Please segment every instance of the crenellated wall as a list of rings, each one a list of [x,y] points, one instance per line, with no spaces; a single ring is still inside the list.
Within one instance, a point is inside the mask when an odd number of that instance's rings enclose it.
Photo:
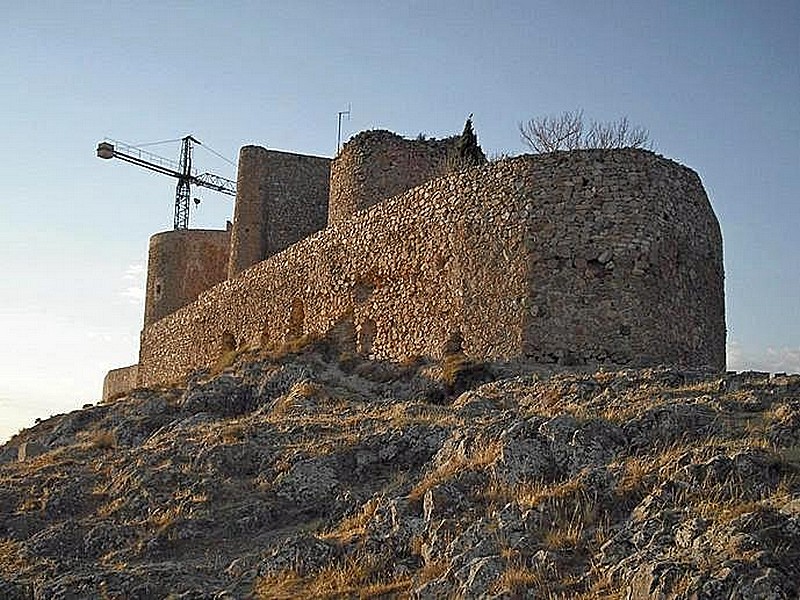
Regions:
[[[330,195],[328,223],[332,224],[347,218],[357,211],[364,209],[386,199],[397,195],[446,173],[448,153],[455,145],[457,137],[440,140],[432,139],[406,139],[394,133],[383,130],[373,130],[360,133],[346,143],[331,164]]]
[[[341,324],[353,324],[359,352],[394,360],[416,355],[440,356],[447,341],[458,331],[468,355],[481,358],[525,358],[544,362],[581,363],[709,365],[723,370],[725,363],[725,332],[721,234],[698,176],[689,169],[643,150],[587,150],[509,159],[434,179],[346,218],[333,218],[330,226],[201,294],[197,301],[145,328],[142,335],[138,383],[146,385],[181,377],[193,369],[214,364],[224,343],[254,346],[276,343],[305,331],[324,333]],[[337,162],[332,175],[331,196],[345,193],[332,182],[353,181],[356,206],[378,195],[356,194],[362,166]],[[360,189],[380,189],[366,178]]]
[[[204,291],[226,279],[230,244],[230,231],[206,230],[173,230],[156,234],[151,237],[149,245],[144,324],[145,328],[183,306],[192,302]]]
[[[237,198],[235,208],[228,273],[232,278],[248,267],[284,250],[292,244],[325,227],[327,219],[330,171],[330,159],[270,150],[257,146],[245,146],[240,150],[237,177]]]

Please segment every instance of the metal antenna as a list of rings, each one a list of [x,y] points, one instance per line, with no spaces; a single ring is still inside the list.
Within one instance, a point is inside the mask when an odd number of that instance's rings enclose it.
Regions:
[[[338,111],[338,121],[337,144],[337,156],[339,152],[341,147],[341,139],[342,117],[347,115],[347,120],[350,121],[351,110],[351,106],[348,102],[348,107],[346,111]]]

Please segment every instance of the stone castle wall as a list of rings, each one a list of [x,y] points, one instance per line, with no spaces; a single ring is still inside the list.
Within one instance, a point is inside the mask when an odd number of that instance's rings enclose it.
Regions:
[[[537,361],[663,364],[694,366],[707,365],[723,370],[725,363],[725,330],[722,241],[719,225],[696,172],[648,152],[635,150],[593,151],[547,154],[537,158],[531,197],[525,211],[530,249],[527,262],[528,302],[525,319],[525,355]]]
[[[237,198],[235,208],[228,275],[233,277],[248,267],[282,251],[296,242],[325,227],[327,220],[330,171],[330,159],[270,150],[257,146],[245,146],[240,151],[237,176]]]
[[[126,367],[114,369],[108,372],[104,378],[103,387],[102,400],[107,401],[126,393],[137,387],[139,378],[138,375],[138,364]]]
[[[305,332],[323,333],[345,322],[356,331],[356,350],[374,357],[396,359],[417,355],[440,356],[446,343],[456,332],[462,336],[465,353],[479,358],[530,358],[538,361],[707,365],[725,368],[725,335],[721,238],[717,222],[698,177],[689,169],[643,150],[585,151],[513,158],[435,179],[330,226],[201,294],[198,300],[143,330],[138,381],[145,385],[180,378],[192,369],[212,365],[232,336],[239,345],[262,346]]]
[[[173,230],[156,234],[151,237],[149,245],[144,324],[145,328],[198,298],[199,294],[226,279],[230,244],[230,232],[213,230]]]
[[[434,178],[445,174],[448,152],[455,145],[457,138],[437,139],[406,139],[394,133],[383,130],[374,130],[360,133],[347,142],[331,165],[330,196],[328,223],[335,223],[347,218],[357,211],[364,209],[383,200],[400,194]]]

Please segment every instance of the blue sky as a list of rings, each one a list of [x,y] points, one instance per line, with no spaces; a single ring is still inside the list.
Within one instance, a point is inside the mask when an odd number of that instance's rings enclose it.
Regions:
[[[698,171],[722,225],[725,247],[729,368],[800,372],[800,242],[797,205],[800,180],[800,3],[793,1],[747,2],[539,2],[399,1],[385,2],[6,2],[0,28],[0,176],[3,183],[0,222],[3,274],[0,284],[0,440],[40,417],[67,411],[98,399],[105,370],[135,362],[142,316],[143,273],[149,235],[171,227],[174,181],[123,163],[96,159],[93,149],[104,136],[139,144],[191,134],[233,160],[240,146],[251,143],[309,154],[332,155],[336,145],[336,113],[352,103],[352,119],[344,124],[346,137],[366,128],[387,128],[408,136],[458,133],[470,112],[486,154],[523,152],[516,125],[527,118],[581,108],[588,118],[607,120],[624,116],[648,128],[659,152]],[[208,192],[192,218],[193,226],[221,228],[232,213],[230,198]],[[235,179],[233,167],[198,149],[196,166]],[[177,159],[175,144],[152,148],[159,153]]]

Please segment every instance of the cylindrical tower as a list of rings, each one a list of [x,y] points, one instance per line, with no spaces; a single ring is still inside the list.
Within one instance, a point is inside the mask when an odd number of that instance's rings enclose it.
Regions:
[[[345,144],[340,153],[331,164],[330,198],[328,210],[328,224],[335,223],[382,200],[395,196],[446,173],[448,152],[455,144],[457,138],[408,140],[394,133],[383,130],[374,130],[360,133]]]
[[[226,279],[230,239],[230,231],[206,230],[173,230],[156,234],[150,238],[144,324],[146,327],[192,302],[204,291]]]

